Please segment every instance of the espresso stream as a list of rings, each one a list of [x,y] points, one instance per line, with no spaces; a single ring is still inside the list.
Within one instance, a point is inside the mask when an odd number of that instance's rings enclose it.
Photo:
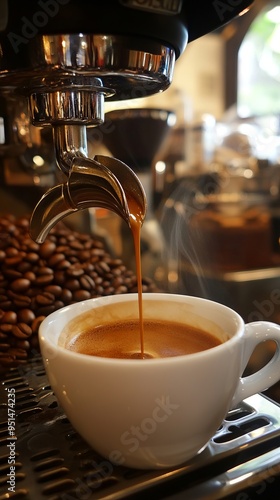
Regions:
[[[141,253],[141,240],[140,235],[143,218],[143,214],[139,205],[134,198],[127,198],[128,206],[129,207],[130,223],[134,244],[136,271],[138,294],[139,323],[140,333],[140,349],[139,358],[145,359],[144,344],[144,331],[143,316],[142,285]]]

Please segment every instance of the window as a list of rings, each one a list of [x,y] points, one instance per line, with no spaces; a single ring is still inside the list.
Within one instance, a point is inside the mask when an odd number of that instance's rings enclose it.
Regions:
[[[238,115],[241,117],[256,116],[280,113],[280,6],[274,3],[269,4],[259,13],[250,26],[240,46],[238,53],[237,107]]]

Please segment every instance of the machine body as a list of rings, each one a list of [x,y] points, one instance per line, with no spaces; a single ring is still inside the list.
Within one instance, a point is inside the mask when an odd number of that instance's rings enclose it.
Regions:
[[[28,103],[26,116],[32,126],[51,127],[57,165],[66,179],[55,192],[47,193],[34,211],[54,212],[51,220],[40,215],[39,220],[35,215],[34,239],[39,237],[38,219],[44,226],[45,236],[56,220],[65,216],[69,211],[96,205],[96,191],[86,190],[83,180],[92,168],[94,177],[97,165],[103,172],[101,177],[106,177],[107,171],[100,162],[88,158],[86,128],[104,123],[104,101],[130,99],[148,96],[165,90],[171,84],[175,62],[189,42],[221,26],[249,8],[253,0],[232,0],[218,1],[198,0],[194,2],[187,0],[97,0],[89,2],[82,0],[30,0],[26,3],[13,0],[0,0],[0,97],[16,106],[18,102]],[[81,207],[75,203],[73,191],[78,189],[69,181],[75,163],[75,174],[79,179],[80,189],[86,191],[89,197]],[[62,194],[63,204],[57,203],[57,193]],[[49,203],[53,211],[48,210]],[[96,181],[98,187],[98,175]]]

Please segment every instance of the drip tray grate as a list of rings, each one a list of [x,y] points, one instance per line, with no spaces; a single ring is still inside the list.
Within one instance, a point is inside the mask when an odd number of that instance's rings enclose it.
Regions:
[[[151,493],[153,498],[164,498],[169,490],[173,493],[178,486],[184,489],[184,498],[199,499],[220,499],[253,486],[264,480],[271,481],[280,474],[280,406],[262,395],[258,394],[249,398],[228,414],[222,425],[203,452],[192,460],[181,466],[170,470],[152,471],[140,471],[113,465],[97,454],[88,446],[73,428],[60,407],[49,385],[40,356],[30,359],[27,365],[15,369],[2,379],[0,390],[0,500],[10,498],[16,500],[46,499],[50,500],[115,499],[135,497]],[[13,430],[13,416],[8,410],[8,394],[15,394],[15,428],[16,440],[11,439],[9,431]],[[8,443],[14,443],[14,448],[9,447]],[[11,469],[10,458],[15,469]]]

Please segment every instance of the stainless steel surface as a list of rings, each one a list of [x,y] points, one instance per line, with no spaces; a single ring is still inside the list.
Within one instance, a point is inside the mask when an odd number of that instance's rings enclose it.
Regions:
[[[94,78],[72,76],[71,78],[63,79],[54,82],[52,89],[48,87],[36,90],[30,94],[29,101],[32,119],[32,123],[39,126],[61,124],[75,124],[77,123],[91,125],[97,125],[104,122],[104,94],[110,95],[109,91],[103,88],[101,80]]]
[[[7,445],[12,439],[8,432],[7,413],[7,395],[9,390],[15,390],[15,426],[17,438],[14,442],[16,450],[16,491],[19,498],[30,500],[34,498],[56,500],[87,498],[89,500],[115,500],[123,498],[136,498],[170,499],[185,498],[206,500],[228,498],[231,494],[235,498],[255,498],[252,493],[257,492],[257,497],[265,500],[278,497],[268,495],[269,485],[279,485],[280,469],[280,408],[278,404],[259,394],[248,398],[235,409],[229,412],[221,426],[204,450],[192,460],[173,469],[153,471],[134,470],[114,465],[100,456],[83,441],[66,418],[49,385],[40,357],[35,354],[26,365],[13,370],[1,379],[0,390],[0,459],[2,466],[0,472],[0,498],[7,498],[7,475],[9,468],[7,461]],[[115,415],[111,415],[112,426]]]
[[[269,481],[271,477],[271,468],[274,474],[280,474],[279,453],[279,447],[266,453],[260,457],[256,457],[244,464],[238,465],[219,475],[213,480],[208,480],[203,484],[188,490],[188,494],[192,500],[198,499],[201,500],[216,500],[221,499],[230,494],[239,493],[239,485],[247,481],[251,487],[258,487],[259,483],[267,480]]]
[[[146,96],[167,88],[171,82],[175,60],[175,51],[171,48],[154,41],[154,52],[145,50],[145,44],[143,40],[143,50],[136,50],[133,36],[129,38],[121,35],[75,33],[77,34],[66,34],[62,31],[60,35],[39,35],[32,37],[24,47],[24,59],[19,68],[17,58],[6,60],[6,67],[0,67],[0,86],[6,88],[19,88],[29,94],[33,89],[33,93],[51,92],[63,89],[67,77],[66,86],[74,90],[76,85],[84,87],[85,92],[96,86],[97,81],[91,81],[89,77],[97,78],[107,92],[109,87],[112,100],[118,100],[138,96],[131,94],[134,88],[140,92],[139,85]],[[82,80],[83,76],[85,80],[83,84]]]
[[[55,149],[57,166],[60,170],[68,175],[71,168],[72,162],[75,157],[81,157],[86,158],[88,154],[87,139],[86,127],[79,125],[58,125],[53,128],[53,140]]]
[[[142,223],[145,217],[147,204],[145,193],[137,176],[128,166],[119,160],[99,155],[92,160],[82,156],[74,156],[69,171],[69,175],[66,181],[48,190],[39,201],[33,212],[30,223],[31,236],[38,242],[43,242],[51,229],[59,220],[79,210],[92,207],[100,207],[108,209],[121,216],[130,227],[131,214],[129,204],[130,199],[135,200],[139,210],[137,215],[141,217]]]

